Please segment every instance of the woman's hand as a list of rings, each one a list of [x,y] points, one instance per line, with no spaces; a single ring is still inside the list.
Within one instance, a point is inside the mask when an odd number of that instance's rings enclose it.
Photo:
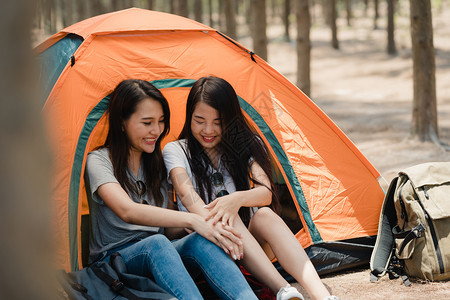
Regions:
[[[232,227],[228,226],[224,226],[221,224],[213,224],[212,221],[206,221],[200,216],[195,214],[191,214],[193,221],[192,229],[207,239],[220,247],[235,260],[243,258],[243,244],[241,240],[242,238],[240,234]]]
[[[234,260],[239,260],[243,258],[244,254],[244,250],[243,246],[242,237],[233,227],[221,224],[222,223],[218,223],[214,225],[217,230],[219,231],[222,236],[231,241],[232,241],[232,243],[227,245],[228,246],[223,245],[228,249],[225,252],[231,256]],[[239,237],[238,239],[235,237]],[[207,221],[210,222],[212,221]]]
[[[234,220],[237,215],[240,208],[241,207],[239,199],[236,197],[239,193],[232,193],[234,194],[227,195],[216,199],[204,207],[209,210],[209,213],[205,219],[206,220],[212,220],[213,224],[215,224],[221,220],[222,225],[227,226],[225,225],[232,227],[234,223]]]

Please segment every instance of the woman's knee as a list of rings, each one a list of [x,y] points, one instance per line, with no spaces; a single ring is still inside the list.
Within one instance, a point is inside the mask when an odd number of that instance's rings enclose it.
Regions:
[[[212,242],[211,242],[199,234],[197,233],[193,233],[188,236],[188,245],[189,243],[190,247],[201,248],[210,244],[212,244]]]
[[[279,217],[271,208],[267,207],[260,207],[252,217],[251,222],[252,220],[252,223],[262,224],[266,225],[278,219]]]
[[[188,236],[188,240],[186,244],[187,247],[194,253],[199,253],[199,254],[207,252],[210,253],[218,252],[218,253],[223,251],[217,246],[213,243],[197,233],[193,233]]]
[[[166,251],[169,249],[167,248],[172,248],[172,244],[171,243],[166,236],[165,236],[161,234],[156,234],[151,236],[150,236],[140,241],[143,244],[142,247],[154,249],[152,250],[157,251]]]
[[[249,226],[249,230],[255,237],[260,242],[266,238],[265,235],[270,228],[278,228],[284,221],[271,209],[267,207],[263,207],[258,209],[256,213],[252,216]]]
[[[122,255],[125,261],[146,261],[154,260],[156,261],[162,258],[166,260],[173,257],[180,257],[170,241],[163,235],[159,234],[155,234],[146,238],[127,248],[119,251]]]

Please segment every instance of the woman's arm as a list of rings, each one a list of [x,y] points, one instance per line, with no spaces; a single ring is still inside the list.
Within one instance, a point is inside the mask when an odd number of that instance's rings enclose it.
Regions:
[[[228,239],[213,226],[211,222],[206,222],[203,217],[193,214],[163,208],[145,204],[140,204],[132,201],[122,187],[117,183],[107,183],[102,185],[97,189],[97,193],[109,208],[121,219],[125,222],[138,225],[161,227],[179,227],[188,228],[195,231],[207,239],[226,250],[231,243]]]
[[[102,185],[98,188],[97,192],[100,197],[111,210],[121,219],[125,222],[138,225],[158,227],[192,227],[191,220],[190,218],[179,212],[158,207],[150,205],[142,205],[131,200],[128,195],[118,183],[107,183]]]
[[[179,239],[183,237],[188,233],[189,233],[193,232],[189,229],[180,227],[166,227],[164,231],[164,233],[170,240],[175,239]],[[173,210],[177,211],[178,209],[176,203],[172,201],[174,193],[172,193],[172,189],[170,187],[169,192],[169,193],[167,209]]]
[[[207,216],[209,212],[205,207],[205,203],[197,193],[193,186],[192,182],[184,167],[174,167],[169,174],[174,188],[180,200],[189,212],[203,217]],[[232,226],[228,226],[220,224],[213,224],[210,222],[228,241],[232,242],[232,246],[229,242],[224,246],[228,249],[227,253],[231,253],[232,258],[238,259],[243,256],[243,247],[240,234],[235,231]]]
[[[172,182],[174,188],[181,202],[186,208],[190,212],[205,216],[208,214],[208,210],[204,209],[205,204],[201,197],[197,193],[193,186],[191,179],[187,173],[185,168],[179,167],[174,167],[170,172],[170,178]]]
[[[205,208],[209,210],[206,220],[212,220],[214,224],[221,220],[222,224],[229,225],[234,223],[234,219],[238,214],[239,209],[242,207],[257,207],[266,206],[270,204],[272,200],[272,193],[269,188],[270,186],[270,182],[265,172],[257,162],[253,161],[251,164],[250,168],[253,178],[258,182],[253,189],[242,191],[237,191],[229,195],[223,196],[208,204]]]

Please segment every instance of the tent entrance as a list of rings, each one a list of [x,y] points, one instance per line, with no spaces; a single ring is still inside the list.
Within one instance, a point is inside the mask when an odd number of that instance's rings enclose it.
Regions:
[[[276,184],[277,194],[281,207],[281,213],[280,215],[283,220],[288,226],[294,235],[300,231],[304,227],[299,216],[293,200],[291,195],[286,184]]]

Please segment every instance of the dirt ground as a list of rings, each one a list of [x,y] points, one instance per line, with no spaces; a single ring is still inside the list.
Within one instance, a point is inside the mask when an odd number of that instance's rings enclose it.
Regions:
[[[381,184],[385,189],[391,180],[400,170],[419,163],[435,161],[450,161],[450,152],[432,143],[421,143],[408,137],[411,121],[413,90],[409,24],[408,7],[404,7],[405,15],[397,15],[395,36],[398,55],[391,56],[386,53],[386,43],[385,18],[379,20],[379,30],[373,30],[373,21],[369,19],[354,20],[353,26],[348,28],[344,22],[339,23],[338,37],[340,42],[340,50],[333,50],[330,44],[331,34],[328,29],[320,25],[315,25],[311,30],[312,49],[311,76],[312,86],[310,98],[341,128],[378,170],[382,176]],[[323,281],[332,293],[344,299],[419,299],[425,297],[429,299],[450,299],[450,281],[434,283],[414,280],[411,287],[402,286],[401,280],[389,280],[387,276],[375,283],[369,282],[369,271],[367,267],[341,273],[324,276]],[[433,11],[434,35],[434,43],[436,50],[436,84],[437,90],[439,134],[443,142],[450,144],[450,7],[448,3],[441,12]],[[287,43],[273,37],[269,49],[269,63],[294,83],[296,79],[296,61],[295,42]],[[279,36],[283,28],[275,26],[269,30],[269,39],[273,36]],[[296,36],[293,28],[292,37]],[[243,38],[243,43],[249,42]]]
[[[396,17],[396,31],[395,35],[398,54],[392,57],[386,53],[386,42],[385,19],[380,17],[378,30],[373,30],[373,22],[371,18],[354,19],[352,28],[345,25],[345,20],[339,23],[339,34],[340,50],[333,50],[330,43],[331,33],[324,25],[314,25],[311,32],[312,48],[311,78],[312,82],[312,92],[310,97],[350,138],[382,175],[381,185],[385,188],[401,169],[420,163],[434,161],[450,161],[450,152],[436,145],[429,143],[421,143],[408,137],[411,119],[413,91],[409,23],[407,3],[404,3],[403,14]],[[322,277],[325,284],[333,294],[340,296],[342,300],[353,299],[421,299],[450,299],[450,281],[433,283],[414,280],[411,287],[406,287],[401,284],[401,280],[389,280],[386,276],[374,284],[369,281],[369,269],[365,267]],[[434,42],[436,50],[436,80],[438,107],[439,134],[442,141],[450,145],[450,3],[446,2],[441,12],[433,11],[434,29]],[[295,84],[296,78],[296,58],[295,41],[286,42],[281,39],[283,29],[281,25],[268,27],[269,45],[269,63]],[[238,41],[251,49],[251,40],[244,31]],[[291,37],[295,38],[295,25],[291,30]],[[314,14],[319,14],[320,10],[314,10]],[[305,298],[310,299],[304,291]]]

